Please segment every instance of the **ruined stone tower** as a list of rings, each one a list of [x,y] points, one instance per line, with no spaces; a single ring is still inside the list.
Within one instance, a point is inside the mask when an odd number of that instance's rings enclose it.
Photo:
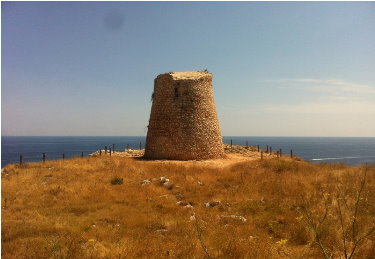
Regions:
[[[175,72],[158,75],[154,82],[154,91],[152,97],[153,100],[147,135],[145,153],[145,157],[151,159],[197,160],[222,157],[224,153],[221,132],[214,102],[212,83],[212,74],[205,71],[196,71],[194,72]]]

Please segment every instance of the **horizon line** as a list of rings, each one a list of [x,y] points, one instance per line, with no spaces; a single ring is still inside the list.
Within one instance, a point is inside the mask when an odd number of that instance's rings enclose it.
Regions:
[[[148,137],[145,135],[1,135],[1,137]],[[222,137],[285,137],[306,138],[306,137],[313,138],[375,138],[375,136],[285,136],[267,135],[269,136],[263,135],[233,135],[222,135]]]

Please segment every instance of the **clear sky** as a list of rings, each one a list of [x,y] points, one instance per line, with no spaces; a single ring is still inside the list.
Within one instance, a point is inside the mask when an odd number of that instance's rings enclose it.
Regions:
[[[216,104],[223,136],[375,136],[375,2],[111,2],[1,2],[1,108],[2,135],[76,135],[81,136],[146,135],[151,103],[154,79],[158,74],[173,71],[209,70],[214,76],[213,84]]]

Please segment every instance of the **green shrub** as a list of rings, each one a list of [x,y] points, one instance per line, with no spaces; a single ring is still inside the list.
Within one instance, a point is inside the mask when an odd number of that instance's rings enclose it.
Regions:
[[[123,178],[115,177],[111,180],[111,184],[114,185],[119,185],[123,184]]]

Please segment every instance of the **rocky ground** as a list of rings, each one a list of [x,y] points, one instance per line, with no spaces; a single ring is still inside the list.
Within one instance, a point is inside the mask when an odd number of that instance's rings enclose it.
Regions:
[[[263,160],[255,147],[247,147],[225,145],[226,158],[198,161],[146,160],[142,158],[143,150],[130,150],[108,154],[96,152],[92,156],[50,161],[7,165],[2,172],[2,258],[211,258],[323,258],[322,247],[335,258],[343,257],[345,248],[351,253],[355,243],[361,238],[355,249],[356,258],[372,258],[375,253],[375,207],[375,166],[349,167],[342,165],[313,164],[286,156],[279,158],[274,154],[263,153]],[[347,232],[344,249],[343,230]]]
[[[235,163],[245,161],[250,161],[254,160],[261,159],[262,155],[261,152],[263,152],[263,159],[277,158],[278,154],[274,152],[270,153],[263,150],[257,151],[257,147],[253,146],[245,146],[225,144],[224,145],[225,158],[202,160],[178,161],[176,160],[152,160],[152,162],[164,163],[181,164],[185,163],[194,164],[200,164],[211,165],[215,167],[220,167],[234,164]],[[127,149],[121,152],[116,151],[111,153],[111,156],[122,157],[129,157],[142,159],[145,149]],[[100,156],[109,156],[109,152],[105,153],[105,150],[101,150],[101,155],[99,150],[90,155],[95,157]]]

